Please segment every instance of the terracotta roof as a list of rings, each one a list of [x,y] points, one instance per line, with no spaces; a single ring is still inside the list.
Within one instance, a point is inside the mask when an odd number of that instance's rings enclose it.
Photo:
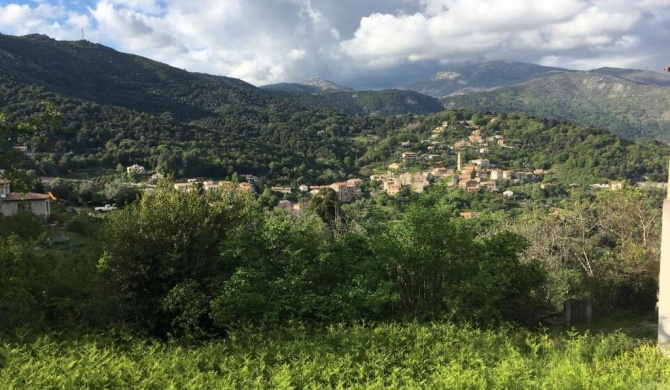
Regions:
[[[41,200],[45,200],[49,199],[49,196],[45,194],[33,193],[19,194],[21,193],[8,193],[5,198],[0,199],[3,201],[22,201]]]

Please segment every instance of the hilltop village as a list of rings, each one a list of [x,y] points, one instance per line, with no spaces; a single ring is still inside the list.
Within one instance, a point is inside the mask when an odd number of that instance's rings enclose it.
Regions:
[[[396,161],[389,164],[383,169],[377,169],[366,178],[352,178],[345,181],[322,185],[299,184],[292,186],[268,186],[269,190],[279,197],[294,194],[308,194],[315,195],[322,191],[333,190],[339,203],[348,203],[365,196],[373,197],[382,194],[397,196],[404,190],[422,193],[435,183],[440,182],[449,187],[459,188],[470,193],[485,192],[497,193],[506,198],[514,197],[513,187],[543,180],[551,172],[542,168],[516,170],[506,166],[496,166],[486,158],[489,153],[497,149],[514,149],[502,135],[484,131],[470,119],[451,124],[446,120],[433,129],[428,139],[423,139],[416,142],[404,141],[399,144]],[[256,197],[259,178],[254,175],[246,174],[240,176],[238,181],[223,181],[201,180],[193,178],[175,182],[174,188],[183,191],[199,190],[214,191],[224,188],[250,192]],[[295,214],[300,214],[303,206],[300,201],[280,199],[275,207],[286,209]],[[447,144],[447,132],[456,128],[469,130],[469,137]],[[592,188],[621,188],[621,181],[607,184],[594,184]],[[137,165],[127,167],[127,172],[144,173],[144,168]],[[150,177],[150,181],[154,182],[163,178],[162,174],[156,173]],[[456,163],[451,165],[445,164],[445,160],[453,160],[455,156]],[[479,157],[465,161],[465,154]],[[552,184],[543,183],[539,187],[544,190]],[[460,216],[469,217],[473,213],[463,212]]]

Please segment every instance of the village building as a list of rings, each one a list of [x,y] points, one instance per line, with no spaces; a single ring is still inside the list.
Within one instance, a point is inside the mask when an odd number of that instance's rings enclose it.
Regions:
[[[477,160],[472,160],[472,163],[476,165],[479,169],[483,168],[487,168],[491,166],[490,161],[487,159],[475,159]]]
[[[515,174],[513,170],[503,170],[501,179],[508,180],[509,180],[513,179]]]
[[[444,178],[449,175],[454,175],[454,171],[453,169],[449,169],[442,167],[438,168],[435,168],[430,171],[434,178],[440,178],[440,179]]]
[[[416,160],[417,156],[418,155],[414,152],[403,152],[401,155],[404,160]]]
[[[4,179],[0,179],[0,216],[12,216],[23,210],[30,211],[40,218],[46,221],[50,215],[50,196],[46,194],[34,193],[17,193],[11,192],[11,185],[10,181]]]
[[[481,188],[487,189],[488,190],[492,192],[499,192],[496,181],[490,180],[488,181],[482,181],[479,183]]]
[[[534,181],[538,178],[537,177],[534,173],[530,172],[518,172],[515,174],[516,178],[522,181],[529,182]]]
[[[182,182],[180,183],[174,183],[173,186],[176,190],[185,192],[190,191],[196,190],[197,188],[197,182]]]
[[[284,194],[290,194],[292,191],[290,187],[276,186],[272,186],[271,189],[274,192],[278,192]]]
[[[236,190],[241,191],[247,191],[251,193],[253,195],[257,194],[256,193],[255,187],[250,183],[246,182],[241,182],[236,186]]]
[[[218,183],[216,183],[212,181],[206,181],[202,183],[202,188],[207,191],[218,191],[221,184],[225,185],[227,183],[222,182]]]
[[[402,189],[402,185],[396,180],[388,180],[390,181],[385,181],[383,184],[383,189],[388,195],[393,196],[399,193]]]
[[[344,203],[349,202],[353,200],[362,196],[362,191],[356,186],[350,184],[346,182],[342,182],[338,183],[333,183],[328,187],[335,191],[338,197],[338,201]]]
[[[141,174],[145,172],[145,168],[143,166],[136,164],[134,164],[130,166],[126,167],[127,173],[134,173]]]
[[[461,218],[468,219],[479,217],[480,213],[478,212],[468,211],[464,211],[459,214]]]
[[[275,208],[278,209],[283,209],[288,211],[295,216],[301,215],[302,211],[302,205],[299,203],[294,203],[288,200],[280,200]]]
[[[500,180],[502,179],[502,175],[503,171],[500,169],[492,169],[490,172],[490,180],[496,180],[494,181]]]

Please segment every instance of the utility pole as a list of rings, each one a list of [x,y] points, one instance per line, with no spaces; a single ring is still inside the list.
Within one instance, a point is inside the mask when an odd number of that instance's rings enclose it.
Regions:
[[[661,247],[658,299],[658,342],[659,346],[663,352],[668,352],[670,341],[670,165],[669,167],[669,173],[667,193],[666,197],[663,202],[662,224]],[[664,71],[670,72],[670,66],[665,66]]]
[[[663,202],[662,227],[659,283],[658,302],[658,343],[660,347],[667,348],[670,343],[670,177],[667,191],[667,195]]]

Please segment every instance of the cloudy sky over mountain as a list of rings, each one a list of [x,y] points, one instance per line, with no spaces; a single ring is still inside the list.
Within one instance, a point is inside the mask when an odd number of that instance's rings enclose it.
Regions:
[[[321,76],[348,86],[375,88],[405,83],[461,63],[501,59],[578,69],[589,69],[606,66],[658,70],[670,63],[670,0],[275,0],[1,0],[0,5],[0,33],[15,35],[42,33],[60,40],[81,39],[82,28],[87,40],[150,58],[189,70],[236,77],[257,85],[303,80],[315,76]]]

